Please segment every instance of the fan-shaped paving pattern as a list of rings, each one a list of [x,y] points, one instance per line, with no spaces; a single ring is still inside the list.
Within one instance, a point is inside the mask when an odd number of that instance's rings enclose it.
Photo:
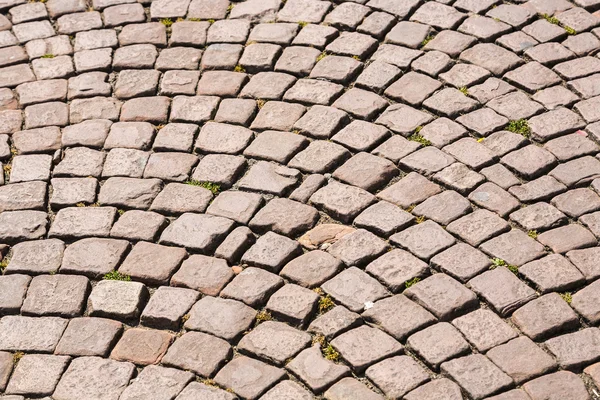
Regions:
[[[597,399],[600,395],[600,12],[599,0],[0,0],[0,223],[0,400],[289,400]]]

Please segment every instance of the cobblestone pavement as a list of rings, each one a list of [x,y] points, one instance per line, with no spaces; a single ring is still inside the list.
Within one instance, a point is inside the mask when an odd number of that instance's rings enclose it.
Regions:
[[[600,398],[600,107],[600,0],[337,0],[249,0],[231,3],[227,0],[0,0],[0,187],[0,399],[91,400],[372,400],[395,399],[418,400],[579,400]]]

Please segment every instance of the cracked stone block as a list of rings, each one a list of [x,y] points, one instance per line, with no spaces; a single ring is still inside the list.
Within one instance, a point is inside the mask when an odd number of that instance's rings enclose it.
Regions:
[[[163,358],[162,363],[168,366],[175,367],[190,371],[201,376],[209,377],[213,376],[218,369],[224,365],[227,359],[231,358],[232,354],[231,346],[225,340],[200,332],[187,332],[177,339]]]
[[[92,356],[107,357],[110,351],[120,336],[123,328],[121,323],[109,319],[86,317],[72,319],[69,323],[56,348],[55,354],[75,356]]]
[[[479,135],[486,136],[499,129],[504,127],[509,121],[504,117],[497,114],[489,108],[482,108],[484,109],[477,110],[458,118],[456,120],[468,128],[478,133]],[[475,160],[479,161],[484,157],[488,157],[493,158],[493,153],[480,151],[476,156],[480,156]]]
[[[89,299],[90,316],[94,316],[112,318],[120,320],[129,320],[137,318],[140,314],[145,303],[148,297],[148,290],[142,283],[136,282],[124,282],[120,281],[102,280],[92,290]]]
[[[325,390],[336,381],[350,373],[350,369],[348,367],[336,364],[322,357],[320,348],[317,345],[303,351],[292,361],[286,367],[310,387],[314,392],[319,393]]]
[[[366,271],[376,277],[388,287],[392,292],[396,293],[402,291],[405,287],[406,282],[426,276],[428,272],[427,264],[415,257],[411,254],[403,250],[398,249],[394,249],[383,255],[374,261],[367,265]]]
[[[316,293],[308,289],[292,284],[287,284],[273,294],[266,305],[266,309],[282,320],[289,321],[295,325],[303,326],[316,309],[319,297]]]
[[[393,178],[398,172],[397,168],[389,160],[366,153],[361,152],[352,157],[334,172],[333,176],[341,181],[366,190],[372,191],[383,186]]]
[[[585,276],[588,282],[593,280],[597,277],[598,273],[597,269],[595,265],[592,261],[597,254],[598,248],[589,248],[591,249],[574,250],[567,253],[566,255],[570,262],[575,265],[580,272]]]
[[[362,323],[359,315],[348,310],[342,306],[336,306],[331,310],[313,320],[313,321],[308,328],[308,332],[323,334],[328,340],[339,334],[355,327]]]
[[[247,174],[240,180],[239,187],[245,189],[252,191],[264,192],[280,196],[289,191],[297,182],[301,174],[299,170],[281,166],[264,161],[259,161],[252,166]]]
[[[533,202],[547,200],[567,190],[566,186],[552,177],[546,175],[521,185],[516,185],[510,188],[509,187],[509,192],[518,198],[521,202]]]
[[[293,237],[312,228],[318,220],[319,216],[317,211],[312,207],[285,199],[273,199],[255,215],[249,223],[249,227],[254,230],[260,232],[273,231],[286,236]]]
[[[225,299],[205,296],[193,306],[189,313],[190,317],[185,324],[185,329],[202,331],[229,341],[234,341],[254,323],[257,312],[243,303],[235,300]]]
[[[315,192],[310,198],[310,202],[329,213],[343,222],[348,222],[356,216],[375,201],[374,196],[362,189],[332,181],[329,181],[328,185]]]
[[[469,281],[468,286],[476,293],[489,303],[501,316],[505,317],[511,314],[521,306],[535,299],[536,295],[535,291],[517,278],[514,274],[504,267],[497,267],[495,269],[485,272]]]
[[[239,191],[226,191],[219,194],[210,205],[207,210],[207,213],[214,215],[228,218],[243,224],[248,224],[252,217],[263,204],[263,199],[259,194],[247,193]]]
[[[483,309],[479,309],[456,319],[451,322],[476,349],[483,353],[488,350],[504,343],[518,336],[516,331],[496,314],[489,310]]]
[[[257,399],[268,390],[274,386],[285,377],[285,371],[281,369],[247,357],[241,356],[234,359],[221,369],[214,379],[220,385],[231,389],[243,398],[253,399]]]
[[[286,237],[270,231],[257,239],[256,243],[246,251],[242,257],[241,262],[250,265],[262,268],[273,272],[277,272],[288,262],[301,254],[301,246],[295,241]]]
[[[305,172],[314,173],[323,173],[330,172],[345,160],[350,157],[350,153],[342,146],[328,141],[314,140],[307,147],[292,158],[288,164],[291,167],[299,169]]]
[[[51,395],[54,391],[62,374],[71,358],[65,356],[43,355],[27,354],[20,359],[14,370],[5,392],[8,394],[19,394],[40,396]]]
[[[7,351],[18,351],[44,353],[52,353],[56,347],[58,342],[66,327],[68,320],[56,317],[38,317],[12,316],[5,316],[0,321],[0,350]]]
[[[135,366],[128,362],[122,362],[96,357],[81,357],[72,361],[59,383],[53,395],[54,398],[62,400],[73,400],[84,397],[103,397],[111,399],[117,399],[129,383],[135,372]]]
[[[309,143],[304,137],[290,132],[264,131],[258,135],[250,145],[243,152],[244,156],[278,162],[285,165],[295,154]]]
[[[379,117],[375,122],[383,125],[395,132],[406,136],[410,133],[416,130],[419,126],[423,126],[430,122],[434,119],[431,115],[406,105],[400,104],[395,104],[388,107]]]
[[[526,119],[542,112],[543,108],[540,104],[529,99],[529,98],[526,94],[517,91],[499,96],[494,98],[487,103],[487,106],[502,115],[512,120]]]
[[[46,275],[34,277],[31,282],[21,310],[23,315],[73,317],[82,315],[85,305],[90,286],[88,279],[84,277],[73,275],[64,275]]]
[[[496,214],[490,211],[483,209],[479,209],[449,224],[446,228],[449,232],[458,236],[472,246],[477,246],[483,242],[505,232],[510,230],[510,226],[501,218]]]
[[[429,198],[425,201],[417,206],[412,210],[415,215],[422,216],[432,220],[443,225],[447,225],[456,219],[471,211],[471,206],[467,199],[458,194],[457,192],[448,190]]]

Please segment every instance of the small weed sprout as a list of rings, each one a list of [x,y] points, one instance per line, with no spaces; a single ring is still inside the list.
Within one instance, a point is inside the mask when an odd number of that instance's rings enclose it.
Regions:
[[[215,19],[209,19],[208,21],[210,25],[211,23],[211,25],[215,23]]]
[[[435,36],[430,34],[422,41],[421,46],[421,47],[425,47],[430,41],[434,39]]]
[[[506,266],[506,262],[503,260],[499,258],[494,258],[491,260],[492,264],[490,267],[490,269],[494,269],[497,267],[502,266]]]
[[[352,58],[358,61],[361,61],[361,58],[357,55],[353,55]]]
[[[460,86],[459,90],[463,95],[467,96],[469,95],[468,88],[465,86],[461,87]]]
[[[4,257],[0,262],[0,273],[1,273],[5,270],[8,265],[10,260],[9,261],[8,257]]]
[[[117,211],[120,216],[122,216],[125,212],[126,211],[122,209],[118,209]]]
[[[202,20],[201,18],[188,18],[188,21],[199,22],[203,21]]]
[[[259,99],[255,102],[257,102],[257,105],[260,110],[266,103],[266,101],[261,99]]]
[[[173,20],[170,18],[163,18],[165,19],[161,19],[160,22],[167,27],[167,28],[172,26],[173,24]]]
[[[564,26],[564,28],[568,35],[576,35],[577,33],[578,32],[574,29],[568,26]]]
[[[563,300],[569,304],[571,304],[572,300],[572,293],[570,292],[566,292],[564,293],[560,293],[560,295],[563,299]]]
[[[556,17],[548,15],[549,14],[543,14],[542,17],[547,21],[552,24],[559,25],[560,23],[558,19]]]
[[[301,28],[303,28],[309,24],[308,22],[304,21],[299,21],[298,24]]]
[[[424,146],[429,146],[432,144],[431,141],[430,141],[417,132],[415,132],[415,133],[409,136],[408,139],[408,140],[416,142],[421,144]]]
[[[208,386],[218,387],[217,382],[212,379],[205,379],[200,382]]]
[[[246,71],[242,66],[238,64],[238,65],[235,66],[234,71],[234,72],[238,72],[245,73]]]
[[[131,281],[131,277],[128,275],[123,274],[118,271],[111,271],[103,276],[103,279],[106,280],[128,281]]]
[[[417,206],[414,204],[412,205],[411,205],[405,209],[406,212],[411,213],[414,209]]]
[[[538,236],[538,232],[535,230],[532,230],[528,231],[528,236],[533,239],[536,239]]]
[[[53,54],[45,54],[43,55],[39,58],[50,59],[51,59],[55,57],[55,55]]]
[[[200,181],[192,179],[188,180],[184,182],[189,185],[194,186],[202,187],[209,190],[214,194],[212,195],[217,195],[220,191],[220,185],[212,182]]]
[[[407,289],[411,287],[417,283],[420,282],[421,279],[418,277],[416,277],[412,279],[405,282],[405,288]]]
[[[518,267],[514,265],[506,265],[507,269],[513,273],[513,274],[517,275],[519,271],[518,272]]]
[[[13,363],[14,365],[18,364],[18,363],[22,358],[25,355],[24,352],[20,352],[20,351],[13,354]]]
[[[425,216],[418,216],[415,221],[418,224],[420,224],[424,222],[425,220]]]
[[[264,310],[262,311],[260,311],[256,316],[256,325],[258,325],[263,322],[272,320],[272,316],[268,311]]]
[[[340,354],[330,345],[332,344],[327,344],[327,346],[322,349],[322,353],[323,353],[325,359],[335,362],[339,361],[340,357]]]
[[[335,304],[329,295],[324,295],[326,296],[321,296],[318,303],[319,313],[324,313],[330,310],[335,307]]]
[[[530,128],[527,120],[523,119],[518,119],[520,120],[514,120],[509,122],[508,126],[506,128],[508,131],[519,134],[527,138],[529,137],[531,133],[531,129]]]
[[[324,59],[327,55],[327,53],[323,52],[317,57],[316,61],[318,62]]]

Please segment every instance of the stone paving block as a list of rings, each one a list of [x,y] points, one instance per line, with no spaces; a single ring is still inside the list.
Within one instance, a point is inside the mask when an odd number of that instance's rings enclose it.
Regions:
[[[240,301],[205,296],[193,306],[190,312],[190,317],[185,324],[186,329],[202,331],[229,341],[234,341],[254,323],[257,312]]]
[[[470,348],[468,343],[462,336],[458,330],[449,323],[441,322],[416,333],[410,336],[407,341],[407,345],[421,357],[425,360],[428,365],[437,370],[442,362],[465,354],[470,352]]]
[[[257,399],[264,393],[285,377],[285,372],[281,369],[247,357],[241,356],[236,358],[229,363],[215,376],[215,380],[218,384],[231,389],[243,398],[253,399]],[[247,372],[252,370],[252,374]]]
[[[409,251],[418,257],[424,260],[428,260],[436,254],[455,244],[456,240],[439,225],[432,221],[428,220],[420,224],[415,225],[391,236],[389,241]]]
[[[447,225],[456,219],[471,211],[471,206],[467,199],[463,197],[455,191],[448,190],[431,197],[413,209],[412,211],[415,215],[425,217],[443,225]]]
[[[345,127],[332,138],[333,141],[351,149],[355,151],[368,151],[378,145],[390,136],[390,132],[384,127],[379,125],[357,120],[355,120]]]
[[[388,248],[387,244],[373,234],[363,229],[359,229],[347,235],[346,235],[335,243],[328,247],[327,251],[334,256],[342,261],[346,266],[357,266],[366,264],[385,252]]]
[[[72,319],[69,323],[56,348],[55,354],[75,356],[92,356],[107,357],[110,351],[119,338],[123,329],[122,324],[116,321],[100,318],[83,317]]]
[[[335,300],[354,312],[360,312],[364,310],[368,303],[372,303],[382,298],[388,297],[390,294],[385,287],[376,280],[356,267],[350,267],[323,284],[321,286],[323,290]]]
[[[463,243],[459,243],[431,258],[431,265],[439,269],[443,272],[460,281],[465,282],[482,272],[488,269],[491,264],[489,258],[483,253],[475,248]]]
[[[593,260],[596,255],[598,251],[598,247],[588,248],[590,249],[575,250],[568,252],[566,255],[570,262],[577,267],[577,268],[586,278],[587,282],[594,280],[598,276],[598,272],[592,260]]]
[[[173,369],[156,366],[148,366],[139,374],[134,382],[128,387],[125,390],[121,396],[122,399],[135,399],[142,397],[156,396],[159,392],[161,395],[173,397],[180,393],[184,388],[193,378],[193,374],[186,371],[180,371]]]
[[[180,268],[173,276],[170,283],[175,286],[179,286],[197,290],[206,295],[217,295],[229,281],[233,278],[233,274],[225,261],[220,259],[199,255],[192,255],[184,261]]]
[[[311,338],[309,334],[288,326],[280,322],[266,321],[259,325],[248,334],[242,338],[238,344],[238,348],[242,353],[252,355],[268,362],[273,363],[279,366],[283,365],[286,360],[293,357],[310,344]]]
[[[365,375],[371,380],[388,396],[392,398],[399,398],[413,389],[428,381],[429,377],[425,370],[421,367],[411,358],[407,356],[399,356],[390,358],[368,368]]]
[[[0,286],[1,290],[0,301],[0,314],[4,315],[15,314],[19,314],[31,279],[28,275],[13,274],[15,275],[8,275],[0,277]]]
[[[46,275],[34,277],[31,282],[28,289],[27,296],[24,301],[21,309],[22,315],[72,317],[79,316],[83,313],[87,296],[90,286],[88,279],[84,277],[73,275],[64,275]]]
[[[261,400],[275,400],[281,398],[289,397],[294,398],[300,400],[310,400],[313,395],[297,383],[289,380],[285,380],[278,384],[262,396]]]
[[[351,366],[356,372],[361,372],[370,366],[386,358],[399,354],[403,351],[403,346],[389,335],[378,329],[364,326],[346,332],[332,340],[331,345],[339,351],[341,355]]]
[[[541,293],[546,293],[552,291],[566,291],[581,286],[585,281],[584,277],[575,266],[562,256],[557,254],[551,254],[539,260],[533,261],[524,265],[519,268],[519,272],[528,280],[532,282]]]
[[[207,215],[189,213],[185,213],[179,217],[164,230],[160,238],[159,243],[167,245],[181,246],[193,250],[205,252],[217,247],[217,246],[227,234],[232,229],[234,222],[226,218]],[[198,230],[198,225],[203,228]]]
[[[0,389],[4,390],[5,389],[12,371],[14,362],[12,354],[7,352],[0,352]]]
[[[270,296],[281,287],[284,283],[283,279],[274,274],[255,267],[248,267],[234,278],[221,292],[221,297],[239,300],[251,306],[257,306],[265,304]]]
[[[539,202],[525,207],[510,214],[510,219],[528,231],[533,230],[545,230],[563,224],[566,220],[566,215],[552,205],[543,202]]]
[[[362,322],[359,315],[348,310],[342,306],[336,306],[331,310],[320,316],[314,319],[308,328],[309,332],[321,334],[328,339],[332,338],[343,332],[353,328],[361,324]]]
[[[456,280],[444,274],[436,274],[409,287],[404,293],[409,298],[426,308],[438,318],[442,320],[448,320],[467,312],[470,311],[478,305],[477,296],[472,292],[458,283]]]
[[[40,317],[42,318],[19,316],[5,316],[0,321],[0,350],[5,351],[16,351],[46,353],[52,353],[56,347],[59,340],[67,325],[68,320],[56,317]]]
[[[553,229],[543,233],[538,236],[538,241],[544,245],[549,247],[556,253],[564,253],[574,249],[596,246],[597,242],[596,238],[586,229],[580,225],[574,224],[570,224],[565,226]]]
[[[538,258],[544,256],[544,247],[539,243],[521,231],[513,229],[484,243],[480,246],[480,250],[494,257],[504,260],[507,264],[519,266]]]
[[[131,362],[137,365],[147,365],[159,363],[166,352],[174,336],[167,332],[156,330],[149,330],[137,328],[133,328],[125,331],[123,335],[112,351],[110,357],[118,361],[126,361]]]
[[[572,307],[587,320],[593,323],[597,323],[600,319],[600,309],[598,306],[598,297],[595,291],[600,286],[597,281],[589,285],[573,295]]]
[[[38,239],[45,235],[47,231],[48,220],[47,213],[40,211],[7,211],[0,213],[0,239],[6,243],[13,243],[18,241]]]
[[[489,303],[500,315],[507,316],[521,306],[536,298],[536,292],[518,279],[514,274],[504,267],[497,267],[478,276],[472,279],[468,282],[468,286],[476,293]]]
[[[53,393],[60,378],[70,360],[68,356],[38,355],[31,355],[27,354],[21,358],[16,366],[6,389],[6,394],[19,394],[40,396],[49,395]]]
[[[233,394],[224,390],[218,388],[214,386],[210,386],[199,382],[191,382],[180,394],[178,397],[178,400],[192,400],[199,397],[205,398],[208,400],[235,400],[236,396]]]
[[[12,256],[6,270],[9,273],[22,273],[34,275],[40,275],[46,273],[55,273],[60,266],[64,254],[65,244],[61,240],[55,239],[47,239],[43,240],[22,242],[14,245],[12,249]]]
[[[231,358],[232,352],[231,346],[224,340],[201,332],[188,332],[176,339],[174,343],[169,349],[161,362],[165,365],[187,370],[202,376],[209,377],[214,376],[215,372],[225,364],[227,359]]]
[[[487,352],[487,357],[489,358],[505,372],[518,384],[544,374],[551,372],[556,369],[557,365],[553,358],[534,343],[531,339],[524,337],[519,337],[508,342],[508,343],[498,346]]]
[[[129,320],[137,318],[139,316],[146,301],[149,296],[148,290],[142,283],[136,282],[132,282],[103,280],[94,287],[89,297],[89,312],[90,316],[95,316],[111,318],[121,320]]]
[[[215,256],[226,259],[230,263],[232,264],[238,261],[247,250],[255,241],[255,236],[249,228],[245,227],[238,227],[232,231],[218,247],[215,251]]]
[[[550,398],[554,397],[561,398],[570,398],[576,400],[589,398],[589,395],[582,380],[577,376],[571,372],[565,371],[559,371],[552,374],[546,375],[533,380],[523,385],[523,389],[529,396],[533,400],[539,400],[544,398]]]
[[[75,359],[69,366],[67,370],[59,382],[55,391],[53,397],[60,400],[74,400],[80,398],[104,398],[117,400],[135,373],[135,366],[128,362],[120,362],[108,359],[104,359],[97,357],[81,357]]]
[[[557,358],[558,363],[562,368],[576,371],[596,361],[600,358],[600,348],[597,343],[600,332],[597,328],[587,328],[577,332],[563,335],[547,340],[545,344],[550,352]]]
[[[401,207],[406,208],[421,202],[432,196],[441,192],[441,188],[437,185],[429,181],[421,175],[415,172],[411,172],[396,183],[380,192],[377,196],[381,199],[389,202]]]
[[[515,330],[492,311],[484,309],[479,309],[456,319],[451,322],[476,349],[483,353],[488,350],[504,343],[518,336]]]
[[[310,198],[311,203],[329,213],[343,222],[349,222],[362,211],[376,200],[373,195],[362,189],[336,182],[331,180],[327,185],[316,191]]]
[[[362,152],[355,155],[347,161],[333,173],[333,176],[341,181],[366,190],[373,191],[387,184],[398,172],[393,163],[383,158]]]
[[[442,372],[446,373],[459,383],[468,394],[475,399],[480,399],[504,390],[509,389],[514,385],[513,380],[492,363],[489,359],[480,354],[475,354],[446,362],[441,367]]]
[[[0,211],[14,211],[28,209],[43,209],[46,203],[46,192],[47,186],[45,182],[35,181],[6,185],[0,187]]]
[[[577,316],[564,300],[554,293],[545,295],[518,309],[513,315],[513,321],[525,334],[535,340],[546,338],[562,331],[573,329],[579,325]]]

